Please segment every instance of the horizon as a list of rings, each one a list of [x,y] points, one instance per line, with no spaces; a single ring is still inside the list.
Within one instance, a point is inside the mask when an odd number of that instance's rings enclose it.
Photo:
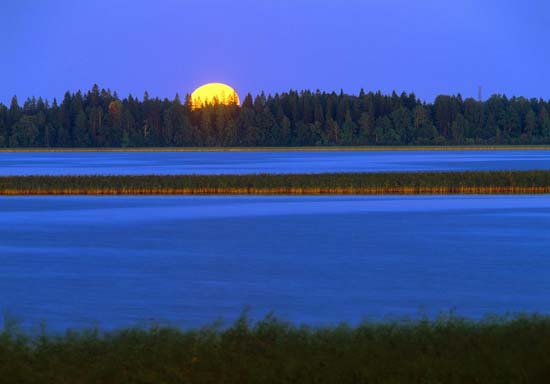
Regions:
[[[115,89],[122,95],[142,95],[144,90],[163,99],[194,89],[203,84],[217,81],[229,84],[241,94],[281,93],[289,89],[303,89],[353,93],[361,89],[413,93],[425,102],[432,102],[437,95],[460,95],[477,99],[478,87],[482,86],[484,99],[493,94],[542,99],[550,99],[550,78],[545,67],[550,60],[550,43],[543,37],[550,35],[550,5],[538,0],[523,2],[487,0],[483,1],[439,2],[425,0],[411,4],[404,0],[393,0],[385,2],[349,0],[344,5],[325,1],[282,1],[275,3],[240,0],[228,4],[220,0],[178,2],[174,0],[165,0],[153,6],[144,1],[99,1],[92,3],[76,3],[66,0],[51,1],[45,4],[25,0],[0,5],[0,36],[4,36],[6,57],[0,64],[0,102],[7,105],[15,94],[20,101],[34,96],[50,100],[62,98],[66,90],[73,93],[95,83]]]
[[[335,91],[304,89],[291,89],[280,92],[269,93],[263,90],[256,93],[249,92],[244,94],[235,89],[241,101],[238,107],[242,107],[242,102],[246,97],[250,95],[253,100],[257,97],[263,95],[268,98],[288,94],[294,92],[298,94],[309,92],[313,94],[330,95],[335,94],[339,96],[342,92],[344,96],[359,97],[362,90],[367,94],[380,94],[383,96],[391,97],[394,93],[398,96],[404,95],[414,95],[419,102],[426,104],[433,104],[436,98],[441,96],[454,97],[461,97],[463,100],[472,99],[476,101],[480,101],[476,96],[465,96],[459,93],[453,94],[436,94],[433,100],[426,100],[420,97],[414,92],[403,91],[399,92],[395,90],[384,92],[381,90],[369,90],[361,88],[358,91],[350,93],[343,90]],[[84,96],[91,91],[97,85],[99,92],[105,91],[111,95],[117,95],[118,100],[125,100],[131,98],[139,102],[143,102],[146,92],[150,99],[165,101],[163,100],[174,101],[178,96],[184,105],[186,97],[190,97],[193,91],[184,93],[178,92],[172,96],[166,96],[152,95],[148,90],[144,90],[140,95],[129,93],[125,95],[121,95],[119,91],[106,87],[102,87],[97,84],[94,84],[87,89],[78,89],[74,91],[69,90],[65,91],[61,97],[46,98],[38,95],[33,95],[23,99],[17,95],[13,95],[7,103],[0,101],[0,105],[9,108],[13,97],[16,97],[19,106],[23,106],[25,102],[33,100],[42,100],[44,103],[51,104],[55,101],[59,104],[63,101],[64,95],[68,93],[72,96],[80,92]],[[480,102],[485,102],[493,97],[503,97],[509,100],[522,98],[528,100],[533,100],[546,102],[550,101],[550,98],[534,97],[527,97],[523,95],[511,95],[495,93],[484,97]]]

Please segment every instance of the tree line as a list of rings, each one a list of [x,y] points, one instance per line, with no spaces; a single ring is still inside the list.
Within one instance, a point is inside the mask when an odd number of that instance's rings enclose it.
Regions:
[[[214,104],[193,111],[189,94],[182,101],[177,94],[173,100],[152,98],[146,92],[141,100],[132,96],[121,99],[117,94],[94,85],[89,92],[65,93],[62,102],[29,98],[21,106],[15,96],[8,107],[0,103],[0,147],[145,147],[194,146],[198,147],[255,146],[404,145],[451,145],[550,144],[550,100],[494,95],[484,102],[469,98],[463,99],[461,95],[440,95],[430,104],[416,97],[414,93],[388,94],[361,91],[358,95],[304,91],[293,91],[272,95],[246,95],[241,106]]]

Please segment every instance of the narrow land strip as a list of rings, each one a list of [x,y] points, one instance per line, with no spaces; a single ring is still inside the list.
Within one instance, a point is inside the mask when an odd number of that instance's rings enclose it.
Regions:
[[[297,152],[350,151],[371,151],[375,152],[386,151],[499,151],[504,150],[508,151],[515,150],[519,151],[534,150],[550,150],[550,145],[459,145],[455,146],[316,146],[294,147],[124,147],[100,147],[46,148],[0,148],[0,153],[50,152]]]
[[[482,172],[422,172],[384,173],[336,173],[314,174],[264,174],[242,175],[152,175],[130,176],[0,176],[0,195],[7,195],[378,195],[465,194],[550,194],[550,171],[484,171]]]

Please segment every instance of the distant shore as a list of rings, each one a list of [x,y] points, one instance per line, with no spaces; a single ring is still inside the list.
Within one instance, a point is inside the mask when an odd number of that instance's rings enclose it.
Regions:
[[[495,151],[504,150],[508,151],[519,150],[550,150],[550,145],[491,145],[485,146],[481,145],[467,146],[462,145],[458,146],[317,146],[295,147],[147,147],[105,148],[0,148],[0,153],[50,152],[288,152],[312,152],[335,151],[371,151],[375,152],[386,151]]]
[[[442,194],[550,194],[550,171],[476,171],[474,172],[417,172],[294,174],[211,175],[188,175],[94,176],[0,176],[0,195],[419,195]]]

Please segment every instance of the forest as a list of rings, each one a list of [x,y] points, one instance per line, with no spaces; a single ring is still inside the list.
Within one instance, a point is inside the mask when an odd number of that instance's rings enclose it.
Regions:
[[[177,95],[171,100],[150,97],[146,91],[141,100],[131,95],[121,100],[117,93],[94,86],[87,92],[66,93],[61,101],[29,98],[21,105],[15,95],[8,106],[0,104],[0,147],[7,148],[181,147],[234,147],[279,146],[289,147],[312,146],[443,145],[527,145],[550,144],[550,100],[494,95],[483,101],[456,95],[439,95],[431,104],[420,100],[414,93],[386,94],[361,91],[358,95],[305,91],[293,91],[272,95],[246,95],[241,106],[215,104],[193,111],[189,94],[182,99]]]

